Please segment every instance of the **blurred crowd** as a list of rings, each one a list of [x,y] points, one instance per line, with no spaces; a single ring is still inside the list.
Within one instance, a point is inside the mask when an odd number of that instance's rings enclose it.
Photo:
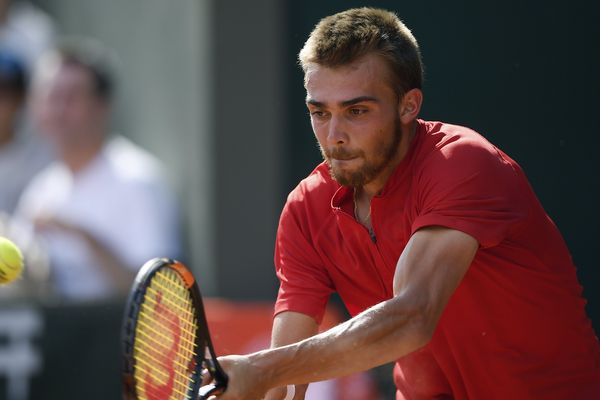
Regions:
[[[24,277],[14,284],[0,288],[0,297],[27,297],[71,301],[94,301],[126,295],[138,268],[148,259],[161,256],[177,257],[181,255],[179,217],[177,202],[166,181],[163,167],[156,157],[112,129],[111,116],[117,90],[115,55],[101,43],[91,38],[63,38],[49,16],[28,2],[0,0],[0,235],[14,240],[24,250],[26,266]]]

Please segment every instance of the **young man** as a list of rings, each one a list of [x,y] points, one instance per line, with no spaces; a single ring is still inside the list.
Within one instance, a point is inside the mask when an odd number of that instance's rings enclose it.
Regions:
[[[222,357],[222,363],[230,378],[229,387],[220,400],[260,399],[272,388],[327,379],[398,360],[394,372],[398,399],[600,399],[600,347],[587,316],[571,258],[560,233],[544,211],[517,163],[478,134],[467,128],[417,119],[423,98],[421,90],[422,73],[419,46],[409,30],[390,12],[364,8],[349,10],[321,20],[300,52],[312,125],[325,161],[293,190],[282,213],[277,237],[275,261],[280,282],[272,340],[274,349],[243,356]],[[329,295],[336,290],[354,318],[339,326],[314,337]],[[268,392],[267,399],[283,398],[282,389]],[[295,399],[304,398],[305,387],[297,385]]]

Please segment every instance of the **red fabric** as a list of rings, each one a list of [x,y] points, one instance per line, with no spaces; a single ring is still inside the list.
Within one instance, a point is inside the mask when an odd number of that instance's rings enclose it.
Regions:
[[[391,297],[393,276],[397,260],[413,232],[425,226],[438,225],[466,232],[479,240],[480,249],[463,280],[449,301],[431,341],[426,347],[399,360],[394,374],[400,399],[454,398],[459,399],[577,399],[600,398],[600,346],[584,310],[585,304],[570,255],[558,230],[542,208],[519,166],[478,134],[466,128],[435,122],[420,121],[408,154],[391,177],[380,195],[374,198],[371,205],[371,218],[377,241],[371,241],[367,230],[353,219],[352,190],[341,186],[331,179],[323,163],[290,194],[281,216],[275,251],[275,261],[280,287],[275,312],[298,311],[321,320],[329,294],[337,290],[352,316]]]

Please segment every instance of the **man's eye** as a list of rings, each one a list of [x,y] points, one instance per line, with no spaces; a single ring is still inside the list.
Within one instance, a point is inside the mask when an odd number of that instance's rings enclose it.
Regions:
[[[316,117],[322,117],[324,116],[324,112],[322,111],[317,110],[315,111],[311,111],[310,114],[311,116]]]
[[[367,111],[366,109],[358,108],[353,108],[349,110],[352,115],[360,115],[366,113]]]

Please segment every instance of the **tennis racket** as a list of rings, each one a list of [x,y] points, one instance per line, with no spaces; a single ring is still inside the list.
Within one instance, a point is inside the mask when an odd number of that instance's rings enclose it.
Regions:
[[[142,267],[136,277],[127,302],[122,330],[122,339],[124,363],[123,368],[123,398],[129,400],[204,400],[213,395],[221,393],[227,388],[227,377],[218,362],[211,342],[200,292],[192,273],[180,262],[164,258],[157,258],[149,261]],[[213,379],[211,384],[202,387],[202,369],[207,369]]]

